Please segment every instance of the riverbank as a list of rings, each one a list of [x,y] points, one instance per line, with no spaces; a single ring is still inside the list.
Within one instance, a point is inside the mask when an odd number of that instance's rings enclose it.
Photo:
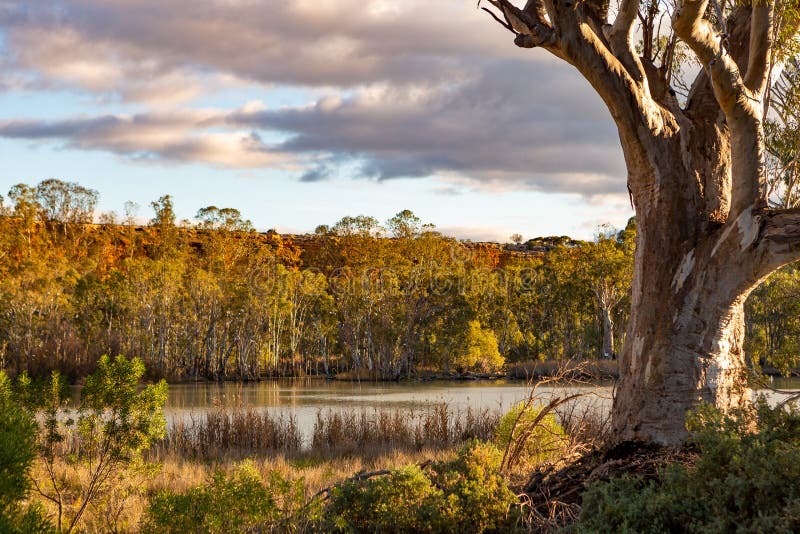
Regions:
[[[221,377],[215,380],[201,377],[191,378],[167,378],[167,382],[172,385],[203,383],[256,383],[286,379],[303,379],[326,380],[349,382],[412,382],[453,381],[488,381],[503,380],[526,381],[548,378],[559,378],[587,380],[612,380],[619,377],[618,360],[566,360],[562,361],[550,360],[528,360],[508,364],[505,371],[493,372],[475,372],[439,371],[427,369],[421,369],[409,374],[394,376],[386,376],[366,370],[350,371],[328,374],[268,375],[258,378],[243,378],[235,376]]]
[[[449,525],[474,526],[471,513],[485,525],[479,530],[496,528],[527,531],[525,509],[517,497],[532,471],[544,465],[561,465],[577,451],[592,445],[586,438],[600,435],[581,418],[563,419],[563,426],[550,419],[534,418],[538,411],[519,420],[499,421],[500,413],[457,416],[453,407],[441,406],[429,412],[418,424],[387,413],[375,418],[322,415],[313,450],[300,450],[291,427],[282,426],[283,438],[270,441],[269,437],[282,423],[245,409],[225,410],[198,423],[192,451],[177,443],[186,436],[185,430],[167,429],[168,437],[147,450],[141,463],[130,466],[87,506],[79,527],[86,532],[121,532],[248,531],[255,526],[270,530],[285,531],[278,523],[302,533],[331,529],[330,514],[339,514],[351,527],[363,519],[380,524],[381,516],[371,511],[361,518],[361,506],[371,507],[371,496],[362,492],[362,485],[375,484],[377,504],[391,494],[403,501],[386,508],[393,520],[402,521],[402,506],[442,498],[441,492],[454,495],[433,507]],[[81,495],[91,477],[90,466],[58,458],[51,467],[37,460],[30,474],[40,487],[47,488],[52,473],[58,473],[59,491],[67,497],[66,518],[75,513],[73,498]],[[54,503],[34,492],[29,495],[52,518],[60,512]],[[516,444],[522,436],[535,436],[527,443],[522,457]],[[260,515],[262,510],[273,509],[273,524]],[[69,439],[62,444],[68,447],[79,444]],[[245,519],[241,526],[231,514]]]
[[[346,371],[330,374],[267,375],[258,378],[245,378],[234,376],[221,377],[214,379],[199,377],[166,377],[167,383],[173,385],[236,383],[244,384],[268,382],[278,380],[321,380],[345,382],[402,383],[464,381],[494,381],[503,380],[524,382],[552,378],[588,381],[597,380],[606,381],[619,379],[619,360],[527,360],[508,363],[504,371],[491,373],[444,371],[421,369],[411,374],[398,376],[384,376],[364,370],[358,371]],[[769,379],[800,378],[800,368],[789,369],[788,376],[785,371],[769,365],[763,365],[758,372]],[[73,381],[73,385],[83,385],[84,377]],[[154,381],[164,377],[152,375],[148,378]]]

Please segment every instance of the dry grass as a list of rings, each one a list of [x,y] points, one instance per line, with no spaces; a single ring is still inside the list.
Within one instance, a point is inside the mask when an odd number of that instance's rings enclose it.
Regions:
[[[162,490],[181,492],[206,483],[216,470],[231,474],[245,457],[266,477],[273,471],[290,480],[302,479],[307,498],[357,473],[399,468],[406,465],[453,459],[459,446],[468,439],[492,440],[501,414],[498,410],[456,410],[444,402],[421,410],[391,410],[365,409],[354,411],[319,410],[306,448],[296,419],[286,415],[274,415],[243,406],[228,407],[218,406],[208,412],[172,426],[165,439],[153,446],[146,456],[154,464],[138,466],[112,482],[114,487],[88,509],[78,526],[88,532],[136,532],[151,496]],[[525,487],[530,530],[537,531],[564,524],[575,514],[575,506],[555,499],[535,499],[536,476],[545,481],[551,473],[602,446],[607,430],[607,421],[576,402],[554,402],[550,393],[541,396],[537,387],[554,380],[568,381],[570,376],[583,376],[586,370],[562,368],[551,378],[532,385],[528,404],[544,404],[541,414],[553,413],[565,428],[569,441],[551,465],[532,465],[522,462],[503,470],[511,487],[520,491]],[[89,483],[86,469],[57,462],[55,467],[68,493],[78,494]],[[538,433],[521,425],[505,453],[510,456],[528,438]],[[48,479],[43,465],[38,461],[31,476],[40,481]],[[34,495],[52,515],[56,512],[53,504]],[[537,418],[531,425],[541,425],[544,418]]]
[[[506,448],[503,459],[504,473],[510,486],[519,492],[526,518],[526,530],[533,532],[556,532],[575,521],[580,508],[577,503],[562,496],[552,497],[543,483],[559,473],[581,463],[584,458],[590,457],[607,443],[609,428],[609,415],[599,411],[594,405],[575,402],[579,397],[601,396],[599,388],[558,396],[540,393],[540,387],[556,383],[567,385],[589,385],[585,377],[593,377],[591,364],[586,362],[575,367],[566,362],[551,371],[549,375],[532,384],[528,398],[523,403],[523,407],[541,406],[534,419],[527,421],[522,417],[524,410],[520,410],[510,432],[511,439]],[[526,445],[526,441],[532,437],[539,439],[541,443],[533,443],[534,449],[547,451],[552,457],[537,464],[515,464],[511,462]],[[548,429],[547,414],[554,414],[563,428],[565,439]]]
[[[491,438],[501,415],[499,411],[482,410],[477,412],[469,408],[464,412],[457,412],[443,402],[421,411],[395,411],[381,410],[353,412],[318,412],[314,427],[312,440],[313,448],[335,453],[361,451],[367,448],[410,450],[435,447],[448,447],[472,439],[487,440]]]
[[[239,460],[228,459],[207,463],[203,463],[176,456],[162,458],[159,465],[131,470],[114,482],[115,490],[86,510],[79,526],[83,532],[136,532],[148,505],[149,497],[162,490],[181,492],[208,482],[212,474],[218,470],[231,474],[240,464]],[[382,454],[343,456],[327,460],[309,454],[303,457],[290,457],[280,454],[253,460],[253,464],[267,480],[270,472],[277,472],[287,480],[303,479],[307,498],[332,485],[359,472],[367,472],[379,469],[395,469],[409,464],[452,460],[455,456],[456,447],[447,449],[440,448],[405,451],[397,450]],[[76,469],[58,461],[55,468],[65,475],[67,492],[78,492],[87,482],[88,476],[84,469]],[[33,493],[30,499],[40,502],[51,515],[55,517],[55,505]],[[47,476],[42,465],[35,463],[31,476],[38,480],[44,480]]]
[[[208,459],[247,455],[258,453],[287,453],[300,451],[302,444],[302,436],[295,417],[284,415],[275,416],[265,412],[259,412],[251,408],[228,408],[219,406],[201,415],[192,417],[187,421],[176,422],[168,431],[166,438],[154,445],[150,455],[157,458],[173,455],[196,459]]]
[[[265,476],[274,471],[289,480],[303,479],[308,497],[358,472],[397,468],[409,464],[452,459],[461,443],[471,438],[490,439],[501,414],[497,411],[456,410],[444,403],[420,410],[385,410],[367,409],[341,412],[320,410],[304,446],[303,436],[295,418],[288,415],[275,415],[239,405],[232,407],[217,406],[204,414],[191,417],[170,427],[166,438],[156,443],[145,455],[145,463],[124,470],[99,491],[77,525],[80,530],[88,532],[136,532],[151,496],[161,490],[180,492],[207,483],[215,470],[231,473],[243,459],[249,459]],[[73,517],[90,482],[88,466],[66,460],[74,458],[81,445],[72,431],[60,445],[52,470],[64,504],[64,518]],[[31,475],[45,493],[54,493],[45,463],[40,460],[34,466]],[[32,499],[40,502],[54,519],[57,515],[56,503],[34,492]]]
[[[425,448],[447,448],[473,438],[486,440],[491,438],[501,414],[498,410],[474,410],[458,411],[443,403],[420,410],[371,410],[347,411],[319,410],[310,438],[311,449],[303,448],[303,437],[296,420],[291,416],[271,414],[241,407],[217,407],[207,413],[173,425],[165,439],[156,444],[148,456],[155,460],[166,457],[179,457],[206,461],[280,455],[295,458],[317,457],[327,459],[357,453],[361,455],[384,455],[396,451],[413,451]]]

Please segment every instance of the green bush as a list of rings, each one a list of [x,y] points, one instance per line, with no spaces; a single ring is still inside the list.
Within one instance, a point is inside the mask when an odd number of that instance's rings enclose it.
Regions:
[[[313,519],[315,510],[314,503],[305,503],[305,488],[302,480],[290,481],[273,472],[266,483],[251,462],[245,462],[230,477],[221,472],[215,472],[208,484],[180,493],[165,490],[155,496],[149,506],[141,528],[142,533],[179,533],[192,532],[219,533],[257,531],[283,531],[302,530],[303,525]]]
[[[529,405],[523,401],[512,407],[499,421],[495,433],[495,441],[500,449],[507,452],[507,464],[518,463],[525,465],[537,465],[547,461],[551,461],[561,457],[568,444],[568,437],[564,428],[557,420],[554,413],[548,413],[540,417],[541,407]]]
[[[13,402],[10,381],[5,373],[0,370],[0,514],[5,514],[10,507],[14,506],[17,501],[23,499],[29,488],[30,483],[27,472],[35,456],[36,423],[27,411],[22,409]]]
[[[344,532],[487,532],[495,531],[506,532],[514,530],[519,516],[518,499],[508,487],[499,472],[501,454],[493,444],[472,442],[460,450],[456,460],[433,464],[428,470],[413,465],[394,471],[387,476],[359,481],[347,481],[334,488],[325,515],[328,522],[326,529]]]
[[[407,466],[391,473],[391,475],[364,481],[347,481],[333,489],[330,504],[327,510],[331,529],[346,532],[406,532],[431,530],[436,531],[441,530],[443,517],[440,507],[444,501],[444,495],[418,466]]]
[[[772,408],[761,398],[754,406],[726,415],[710,407],[702,407],[690,416],[691,441],[699,451],[699,459],[692,467],[677,465],[666,469],[659,481],[646,481],[638,477],[619,478],[590,487],[584,495],[581,515],[576,530],[582,532],[800,532],[800,413],[794,409]]]
[[[512,529],[519,517],[518,498],[509,488],[506,480],[500,473],[502,454],[494,444],[475,441],[461,449],[456,459],[451,462],[439,463],[433,466],[433,480],[436,485],[445,489],[447,501],[447,510],[451,512],[452,522],[445,530],[451,532],[455,529],[465,532],[505,532]]]
[[[21,501],[25,498],[30,488],[29,470],[36,454],[36,438],[37,426],[32,414],[15,401],[10,380],[4,372],[0,370],[0,532],[44,532],[53,531],[52,526],[43,518],[43,513],[38,507],[21,505]]]
[[[34,487],[53,512],[56,529],[68,533],[87,528],[84,523],[87,512],[107,509],[108,500],[121,493],[120,480],[130,480],[133,473],[144,468],[144,452],[157,440],[165,436],[166,424],[163,411],[167,396],[167,384],[163,381],[149,385],[141,384],[146,368],[139,358],[127,358],[121,355],[113,358],[104,355],[99,360],[95,372],[88,376],[82,389],[78,409],[73,412],[67,411],[68,394],[65,379],[54,371],[48,383],[36,383],[23,374],[16,381],[16,395],[29,411],[36,414],[40,427],[37,436],[37,453],[47,475]],[[120,514],[108,526],[117,531],[122,527]]]

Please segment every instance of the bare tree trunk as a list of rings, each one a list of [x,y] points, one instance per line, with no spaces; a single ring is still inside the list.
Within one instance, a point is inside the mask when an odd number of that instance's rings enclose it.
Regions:
[[[737,213],[732,206],[735,194],[714,197],[714,203],[698,197],[694,191],[728,185],[735,173],[726,153],[736,153],[735,141],[721,124],[714,139],[706,137],[706,145],[693,142],[703,125],[686,124],[675,140],[655,139],[649,161],[660,163],[652,169],[641,163],[630,165],[632,181],[650,173],[645,182],[656,182],[658,188],[640,190],[634,197],[639,220],[632,292],[632,312],[620,361],[620,380],[613,408],[613,429],[617,440],[639,440],[670,445],[679,443],[686,437],[685,414],[702,401],[726,410],[748,403],[752,395],[747,386],[747,373],[744,349],[744,303],[748,295],[774,269],[797,256],[797,241],[800,219],[797,213],[774,213],[751,204]],[[717,147],[726,148],[731,142],[735,146],[718,152]],[[698,183],[693,180],[698,176],[705,181]]]
[[[601,308],[603,341],[602,346],[602,357],[608,359],[614,359],[614,328],[613,319],[611,315],[611,310],[607,307]]]

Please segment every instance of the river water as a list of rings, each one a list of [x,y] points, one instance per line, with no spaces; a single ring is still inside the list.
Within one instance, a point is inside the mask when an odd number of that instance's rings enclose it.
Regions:
[[[250,408],[277,416],[293,417],[303,435],[309,435],[320,411],[401,411],[411,414],[430,409],[438,404],[446,403],[452,411],[464,413],[469,409],[478,412],[484,410],[504,412],[533,394],[539,403],[545,403],[556,397],[581,394],[571,405],[582,411],[586,409],[599,415],[610,412],[613,383],[556,385],[548,384],[533,391],[531,385],[522,381],[501,380],[491,381],[375,382],[328,381],[321,379],[283,379],[256,383],[203,383],[170,385],[166,413],[169,423],[197,418],[217,406]],[[770,386],[780,389],[800,391],[800,379],[775,379]],[[763,391],[774,404],[785,397],[771,391]]]

